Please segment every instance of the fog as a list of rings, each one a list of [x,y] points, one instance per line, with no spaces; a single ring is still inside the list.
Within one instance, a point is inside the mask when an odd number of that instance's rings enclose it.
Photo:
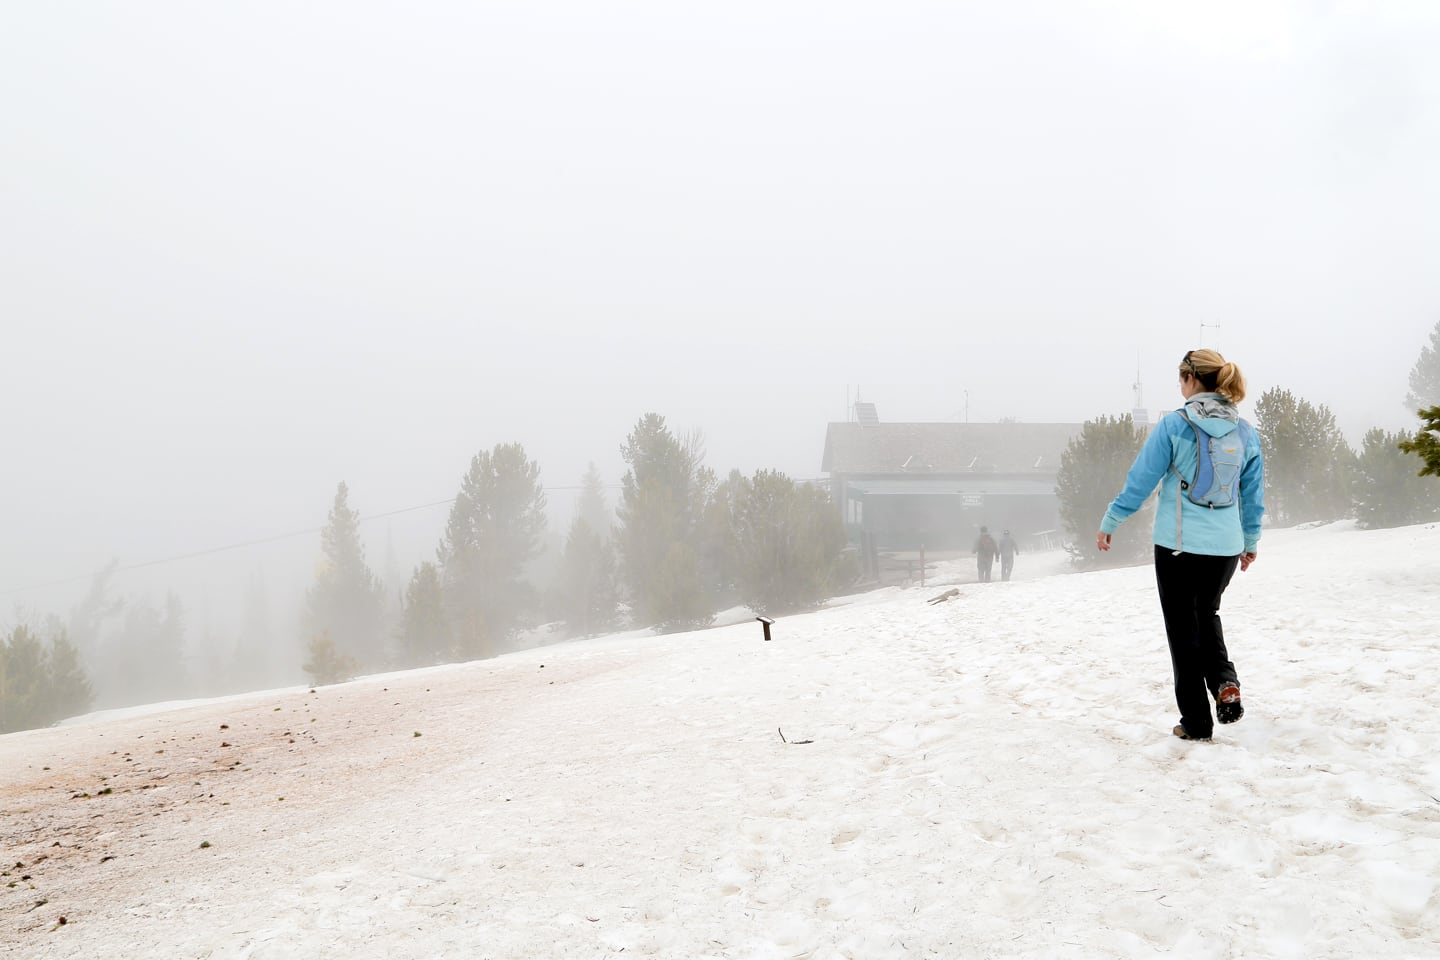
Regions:
[[[0,18],[0,397],[0,610],[63,614],[107,561],[129,566],[319,528],[341,479],[364,516],[444,501],[477,451],[516,440],[541,464],[557,531],[588,462],[612,485],[624,471],[618,448],[641,413],[658,411],[678,430],[703,430],[710,467],[818,477],[826,421],[843,419],[857,388],[885,420],[1075,421],[1131,409],[1137,372],[1151,410],[1174,406],[1176,361],[1190,347],[1217,347],[1247,372],[1253,397],[1275,385],[1332,408],[1353,444],[1368,427],[1406,428],[1405,380],[1440,313],[1440,183],[1432,173],[1440,142],[1440,9],[1429,3],[1233,2],[1188,6],[1144,2],[912,3],[342,3],[202,5],[158,2],[9,4]],[[320,548],[315,534],[130,571],[113,582],[118,594],[183,596],[191,638],[234,632],[248,585],[267,582],[280,632]],[[401,577],[433,553],[444,505],[373,521],[364,527],[372,568]]]

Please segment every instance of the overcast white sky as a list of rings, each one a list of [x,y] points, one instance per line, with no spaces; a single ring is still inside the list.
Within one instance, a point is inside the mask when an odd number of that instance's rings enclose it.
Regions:
[[[707,435],[711,466],[818,476],[825,421],[843,418],[848,385],[858,384],[886,420],[962,419],[973,419],[1078,420],[1129,409],[1138,356],[1152,409],[1172,405],[1175,361],[1202,340],[1243,365],[1255,391],[1281,384],[1334,409],[1354,441],[1368,425],[1405,426],[1404,379],[1440,313],[1440,57],[1440,5],[1423,2],[1019,3],[645,2],[136,4],[91,2],[7,4],[0,18],[0,436],[0,588],[321,524],[337,480],[346,479],[361,512],[376,513],[452,496],[471,455],[500,441],[521,440],[554,486],[575,484],[591,459],[615,482],[623,436],[647,409]]]

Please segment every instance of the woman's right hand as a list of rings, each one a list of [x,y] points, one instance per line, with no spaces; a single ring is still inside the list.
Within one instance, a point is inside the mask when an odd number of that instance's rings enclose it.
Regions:
[[[1097,532],[1097,549],[1102,552],[1108,552],[1111,547],[1111,534],[1101,532]]]

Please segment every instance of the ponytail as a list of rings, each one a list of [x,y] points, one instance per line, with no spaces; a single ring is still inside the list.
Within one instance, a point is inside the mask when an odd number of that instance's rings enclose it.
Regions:
[[[1178,369],[1182,376],[1187,375],[1196,379],[1206,391],[1218,393],[1234,405],[1240,403],[1246,395],[1246,383],[1240,368],[1234,363],[1226,361],[1218,352],[1207,349],[1198,349],[1187,352]]]
[[[1246,395],[1246,383],[1240,368],[1232,362],[1225,362],[1216,375],[1216,391],[1234,404],[1238,404],[1243,401]]]

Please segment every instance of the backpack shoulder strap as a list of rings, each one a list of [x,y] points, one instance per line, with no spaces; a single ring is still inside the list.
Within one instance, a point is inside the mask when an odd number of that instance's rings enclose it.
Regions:
[[[1237,421],[1237,429],[1241,432],[1244,443],[1248,446],[1249,440],[1256,435],[1254,429],[1245,419],[1242,418]]]
[[[1188,415],[1183,406],[1175,411],[1180,414],[1195,436],[1197,447],[1197,460],[1196,467],[1197,479],[1200,470],[1201,458],[1201,444],[1209,442],[1206,438],[1201,436],[1202,432],[1198,425]],[[1195,478],[1188,480],[1180,473],[1172,458],[1170,469],[1179,480],[1182,491],[1188,491]]]

